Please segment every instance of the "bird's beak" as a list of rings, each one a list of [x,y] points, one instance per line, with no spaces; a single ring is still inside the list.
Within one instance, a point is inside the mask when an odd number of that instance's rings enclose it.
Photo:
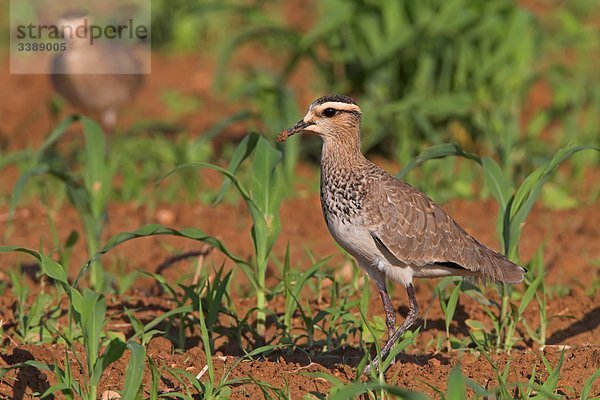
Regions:
[[[288,137],[300,132],[304,131],[306,128],[315,124],[308,122],[303,121],[305,120],[300,120],[294,125],[286,130],[283,131],[278,134],[276,141],[279,142],[284,142]]]

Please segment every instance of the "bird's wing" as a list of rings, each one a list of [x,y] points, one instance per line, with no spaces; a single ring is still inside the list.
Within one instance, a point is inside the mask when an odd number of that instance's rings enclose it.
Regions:
[[[374,183],[377,187],[370,191],[370,195],[363,206],[368,219],[366,223],[376,244],[386,257],[392,256],[403,264],[421,266],[436,264],[479,272],[485,277],[495,280],[512,283],[520,282],[523,277],[523,269],[509,261],[502,255],[486,247],[467,233],[444,211],[428,197],[413,187],[386,174],[382,179]]]

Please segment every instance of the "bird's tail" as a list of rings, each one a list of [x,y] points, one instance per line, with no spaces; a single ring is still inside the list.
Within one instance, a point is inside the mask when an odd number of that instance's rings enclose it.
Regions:
[[[526,273],[526,269],[510,261],[504,256],[493,251],[492,254],[488,254],[486,258],[490,258],[490,262],[485,263],[485,266],[480,270],[486,279],[487,278],[499,282],[514,284],[522,282]]]

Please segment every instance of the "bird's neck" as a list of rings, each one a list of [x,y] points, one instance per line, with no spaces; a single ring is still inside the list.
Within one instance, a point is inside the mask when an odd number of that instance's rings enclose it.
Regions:
[[[369,181],[370,162],[365,158],[360,150],[360,140],[358,135],[354,139],[347,137],[324,138],[321,160],[321,203],[326,222],[331,227],[332,221],[350,222],[357,217],[368,189]]]
[[[367,161],[360,149],[360,132],[344,132],[344,134],[340,134],[330,137],[329,136],[323,137],[323,142],[321,160],[322,167],[336,166],[338,168],[346,168],[353,169],[360,166]]]
[[[321,159],[321,199],[325,214],[328,214],[327,204],[332,203],[342,203],[346,201],[344,193],[350,189],[355,195],[353,207],[358,207],[361,200],[364,195],[364,190],[367,180],[367,176],[371,168],[372,164],[365,158],[360,149],[360,138],[358,134],[354,141],[349,136],[342,137],[338,136],[334,138],[324,138]],[[329,213],[334,212],[329,209]]]

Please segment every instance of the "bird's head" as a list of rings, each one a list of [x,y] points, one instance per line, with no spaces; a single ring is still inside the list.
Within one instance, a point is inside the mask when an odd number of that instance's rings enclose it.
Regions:
[[[325,141],[332,140],[337,141],[350,138],[354,139],[359,137],[359,130],[362,113],[359,107],[353,99],[347,96],[341,95],[335,95],[322,97],[316,100],[310,105],[304,118],[288,129],[283,131],[277,136],[277,142],[284,142],[288,137],[300,132],[313,132],[319,134]]]
[[[82,33],[88,30],[91,22],[91,16],[83,11],[81,10],[71,10],[61,15],[57,22],[58,27],[64,32],[67,39],[77,36],[77,29],[79,29]]]

